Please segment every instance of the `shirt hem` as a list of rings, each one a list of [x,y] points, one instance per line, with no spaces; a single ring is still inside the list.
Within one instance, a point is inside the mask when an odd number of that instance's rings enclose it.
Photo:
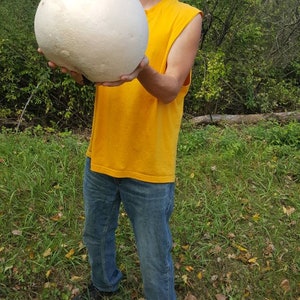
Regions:
[[[138,180],[151,183],[171,183],[175,182],[175,174],[173,175],[168,175],[160,176],[144,174],[133,171],[125,170],[116,170],[94,164],[91,161],[91,171],[104,174],[116,178],[129,178]]]

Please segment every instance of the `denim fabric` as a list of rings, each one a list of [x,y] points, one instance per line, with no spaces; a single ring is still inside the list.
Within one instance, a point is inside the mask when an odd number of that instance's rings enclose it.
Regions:
[[[117,229],[120,204],[122,202],[132,224],[139,256],[144,289],[144,295],[147,300],[176,300],[174,286],[174,275],[173,264],[171,255],[172,239],[169,227],[169,219],[173,210],[174,188],[174,183],[166,183],[162,184],[142,182],[134,179],[126,178],[117,179],[106,175],[90,171],[90,159],[87,158],[84,177],[84,192],[86,220],[83,238],[88,251],[92,274],[92,282],[100,291],[117,291],[122,275],[116,264],[115,230]]]

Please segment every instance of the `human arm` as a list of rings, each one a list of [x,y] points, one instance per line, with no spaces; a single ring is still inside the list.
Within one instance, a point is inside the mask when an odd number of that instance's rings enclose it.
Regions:
[[[199,13],[186,27],[174,43],[169,53],[167,60],[167,67],[164,75],[158,72],[148,65],[138,74],[137,78],[147,91],[161,101],[167,104],[173,101],[176,97],[189,74],[194,62],[195,57],[198,49],[201,33],[202,18]]]

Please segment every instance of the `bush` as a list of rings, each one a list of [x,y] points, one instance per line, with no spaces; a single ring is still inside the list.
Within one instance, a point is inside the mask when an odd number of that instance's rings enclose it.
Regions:
[[[300,106],[300,93],[299,78],[300,74],[299,49],[300,38],[299,31],[293,24],[300,18],[297,14],[297,8],[292,1],[274,3],[246,0],[236,6],[236,1],[219,1],[214,4],[207,0],[185,1],[203,9],[205,14],[203,25],[203,38],[193,71],[193,81],[185,103],[185,114],[195,115],[219,113],[250,113],[286,110],[297,110]],[[24,117],[26,124],[38,124],[61,128],[66,127],[89,127],[92,116],[94,91],[92,87],[80,87],[69,77],[57,71],[52,71],[47,67],[45,58],[37,54],[33,26],[34,16],[39,0],[2,0],[0,8],[0,73],[0,119],[19,119],[26,105]],[[273,41],[276,34],[281,38],[278,45]],[[292,18],[296,21],[289,23],[285,16]],[[288,44],[280,43],[289,36]],[[256,11],[256,14],[249,14],[249,11]]]

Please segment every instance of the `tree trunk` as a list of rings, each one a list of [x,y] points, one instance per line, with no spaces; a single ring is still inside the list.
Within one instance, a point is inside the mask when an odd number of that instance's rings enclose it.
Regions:
[[[300,112],[283,112],[279,113],[258,114],[240,115],[222,115],[218,114],[214,115],[207,115],[195,117],[191,119],[192,123],[197,125],[220,124],[255,124],[261,121],[271,120],[275,120],[282,123],[294,120],[300,122]]]

